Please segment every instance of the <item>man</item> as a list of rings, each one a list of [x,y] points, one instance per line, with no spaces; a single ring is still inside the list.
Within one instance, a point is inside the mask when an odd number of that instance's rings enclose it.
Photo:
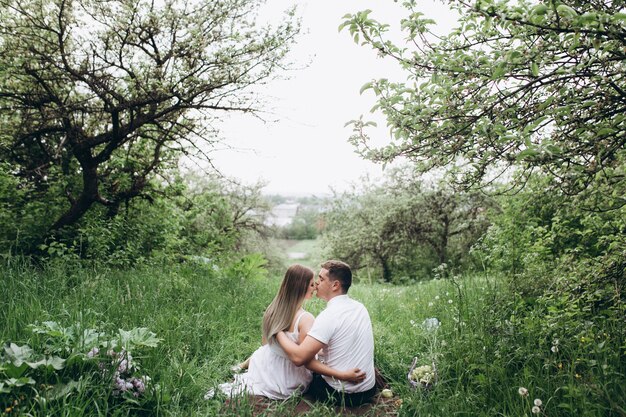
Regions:
[[[347,294],[352,282],[351,268],[343,262],[330,260],[322,264],[317,281],[317,297],[327,301],[327,307],[317,317],[307,336],[300,345],[293,342],[283,332],[277,333],[277,340],[291,361],[298,366],[305,365],[319,353],[319,359],[339,371],[357,367],[365,374],[363,380],[358,383],[340,381],[333,378],[315,374],[307,392],[315,398],[322,401],[330,400],[337,403],[343,402],[349,406],[355,406],[370,401],[375,392],[374,347],[372,328],[370,318],[366,308],[360,303],[350,298]]]

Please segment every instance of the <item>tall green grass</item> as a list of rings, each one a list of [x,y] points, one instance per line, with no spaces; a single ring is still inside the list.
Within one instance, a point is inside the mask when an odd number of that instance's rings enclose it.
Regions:
[[[396,398],[402,400],[397,410],[400,415],[441,416],[514,416],[531,415],[532,400],[542,399],[541,413],[547,415],[624,416],[625,399],[623,354],[611,339],[612,329],[595,328],[593,340],[560,338],[556,354],[551,350],[554,340],[545,338],[550,319],[533,306],[513,295],[502,276],[468,275],[450,280],[436,280],[408,286],[356,283],[349,293],[367,306],[374,326],[377,365],[388,380]],[[204,400],[203,395],[209,389],[230,378],[230,367],[253,352],[259,345],[262,313],[278,287],[281,277],[247,279],[210,266],[193,264],[155,265],[123,271],[53,265],[37,269],[22,261],[13,259],[2,265],[0,295],[0,341],[27,344],[37,348],[38,338],[27,328],[29,324],[51,320],[66,326],[78,323],[84,328],[95,328],[112,333],[121,328],[147,327],[162,339],[159,345],[140,354],[142,369],[159,387],[159,394],[148,404],[137,405],[111,402],[109,398],[95,400],[92,395],[110,395],[108,386],[75,391],[62,400],[43,405],[30,399],[29,387],[22,390],[23,398],[3,398],[21,403],[10,413],[27,413],[34,416],[123,415],[201,416],[212,415],[252,415],[253,406],[244,398],[225,405],[222,399]],[[405,377],[414,356],[423,364],[436,363],[439,382],[429,391],[411,389]],[[275,406],[267,414],[289,415],[296,404],[293,400]],[[309,415],[336,415],[332,408],[317,404]],[[438,330],[428,330],[421,325],[425,319],[435,317],[442,323]],[[324,306],[320,300],[312,300],[306,307],[316,315]],[[518,395],[519,386],[529,389],[529,398]]]

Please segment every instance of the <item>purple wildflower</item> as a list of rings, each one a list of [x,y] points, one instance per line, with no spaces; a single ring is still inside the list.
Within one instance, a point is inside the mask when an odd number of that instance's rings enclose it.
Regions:
[[[118,371],[120,374],[125,373],[130,369],[128,359],[122,359],[118,365]]]
[[[87,357],[90,358],[92,358],[98,355],[100,351],[99,351],[98,347],[94,347],[87,353]]]
[[[138,378],[134,378],[130,381],[132,381],[134,388],[138,391],[136,392],[143,393],[145,390],[145,385],[143,380]]]
[[[115,380],[115,388],[122,392],[124,392],[128,390],[127,383],[125,380],[119,377],[116,377]],[[131,383],[131,387],[132,389],[132,385]]]

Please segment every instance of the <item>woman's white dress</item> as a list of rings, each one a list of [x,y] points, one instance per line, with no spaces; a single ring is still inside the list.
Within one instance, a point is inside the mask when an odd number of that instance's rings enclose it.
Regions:
[[[248,369],[245,373],[235,375],[235,380],[231,383],[220,384],[219,389],[228,396],[233,396],[246,392],[253,395],[258,395],[274,399],[286,399],[298,390],[302,392],[307,388],[312,378],[312,373],[305,366],[298,367],[292,363],[278,343],[274,341],[258,348],[251,357]],[[301,318],[307,312],[303,312],[297,317],[294,327],[294,332],[285,332],[285,334],[295,342],[298,342],[299,335],[298,326]]]

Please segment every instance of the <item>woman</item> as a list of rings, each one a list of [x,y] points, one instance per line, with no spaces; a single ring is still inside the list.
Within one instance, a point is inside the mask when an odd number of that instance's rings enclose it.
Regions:
[[[274,399],[286,399],[297,390],[304,391],[312,379],[312,371],[346,381],[358,382],[365,376],[357,369],[341,371],[330,368],[315,359],[305,366],[297,367],[289,359],[275,339],[275,334],[283,331],[298,344],[304,340],[314,321],[313,315],[302,308],[304,301],[311,298],[315,289],[314,274],[312,270],[301,265],[293,265],[288,268],[277,295],[264,313],[262,332],[262,346],[254,352],[249,360],[247,372],[235,376],[235,382],[220,385],[219,389],[227,395],[235,395],[245,392]]]

